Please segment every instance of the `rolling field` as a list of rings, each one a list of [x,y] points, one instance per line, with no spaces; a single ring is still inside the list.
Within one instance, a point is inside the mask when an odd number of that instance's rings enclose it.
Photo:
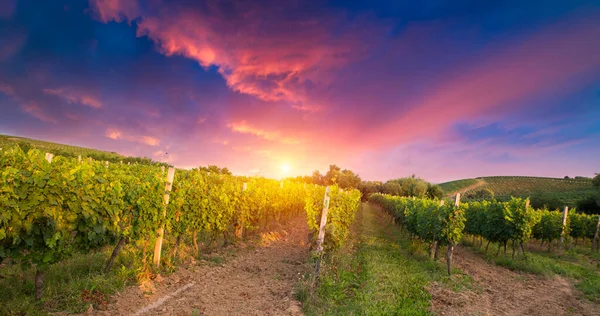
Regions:
[[[504,200],[511,196],[520,197],[534,197],[538,196],[551,197],[560,201],[565,205],[574,206],[577,201],[590,195],[594,190],[591,179],[585,178],[570,179],[520,176],[493,176],[489,177],[482,177],[471,179],[463,179],[439,184],[448,196],[460,193],[464,195],[481,190],[488,189],[492,191],[497,199]]]
[[[74,146],[50,142],[14,136],[0,134],[0,148],[6,148],[14,146],[16,144],[21,144],[25,143],[30,145],[32,148],[36,148],[42,151],[53,153],[59,152],[66,153],[76,156],[80,155],[84,157],[99,155],[103,155],[113,159],[117,159],[126,157],[113,152],[110,152],[94,149]]]

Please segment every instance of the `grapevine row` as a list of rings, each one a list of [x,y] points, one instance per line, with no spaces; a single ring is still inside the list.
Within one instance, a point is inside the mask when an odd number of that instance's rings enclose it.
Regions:
[[[199,232],[224,236],[226,240],[234,234],[239,236],[246,231],[263,227],[274,221],[284,221],[305,212],[312,232],[319,229],[312,224],[322,208],[324,188],[319,186],[257,178],[236,177],[197,170],[177,170],[168,206],[164,205],[166,171],[156,166],[117,164],[67,158],[58,156],[49,162],[41,151],[33,149],[25,154],[17,147],[0,152],[0,263],[8,257],[13,262],[36,267],[36,280],[43,282],[44,270],[50,265],[60,261],[76,252],[87,252],[95,248],[117,244],[106,266],[108,270],[123,244],[128,241],[143,241],[143,261],[149,256],[148,249],[157,236],[160,227],[166,227],[166,235],[176,238],[174,252],[185,237],[190,236],[197,254],[198,248],[196,237]],[[326,239],[329,248],[338,246],[346,236],[360,200],[360,194],[357,190],[343,191],[333,185]],[[36,297],[41,298],[41,288],[36,289]]]
[[[430,244],[432,257],[437,257],[437,248],[441,245],[450,245],[449,249],[462,238],[463,234],[470,234],[487,240],[486,253],[490,243],[497,243],[504,246],[506,252],[507,244],[512,241],[513,245],[519,245],[522,251],[525,252],[525,244],[534,238],[547,243],[549,248],[552,242],[564,236],[569,236],[575,239],[591,239],[595,237],[599,220],[598,215],[577,214],[575,209],[570,211],[563,230],[563,213],[558,211],[538,210],[533,209],[525,199],[513,198],[507,202],[489,201],[462,203],[457,207],[443,201],[392,196],[380,194],[374,194],[368,199],[372,203],[378,205],[388,213],[411,234]]]

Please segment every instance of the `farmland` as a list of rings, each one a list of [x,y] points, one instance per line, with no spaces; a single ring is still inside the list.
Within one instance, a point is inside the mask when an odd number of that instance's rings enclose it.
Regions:
[[[539,197],[556,199],[563,205],[575,206],[578,200],[584,198],[595,191],[590,178],[576,178],[572,179],[537,177],[517,176],[493,176],[491,177],[481,177],[473,179],[466,179],[453,181],[439,184],[449,197],[459,192],[464,195],[468,195],[477,191],[484,190],[491,190],[495,198],[503,200],[509,199],[511,196],[527,198],[528,197]]]
[[[158,165],[113,163],[58,155],[53,157],[35,148],[24,153],[19,146],[0,151],[0,163],[3,167],[0,179],[0,287],[11,289],[0,293],[0,315],[95,311],[113,314],[125,314],[161,312],[168,314],[272,313],[279,314],[375,314],[484,313],[499,314],[517,310],[533,310],[540,315],[558,310],[563,313],[573,310],[583,315],[598,313],[600,300],[599,253],[592,248],[599,216],[570,212],[563,229],[563,212],[532,208],[525,198],[510,198],[509,186],[518,183],[520,192],[573,192],[591,185],[591,181],[521,177],[490,177],[456,181],[445,186],[458,191],[475,186],[493,188],[508,195],[506,199],[479,201],[403,197],[375,194],[360,205],[360,191],[285,180],[235,176],[206,169],[177,170]],[[328,205],[327,223],[323,228],[325,256],[316,255],[323,206]],[[495,300],[484,289],[500,289],[493,295],[504,300]],[[549,302],[558,300],[567,302],[558,307]],[[316,258],[322,263],[314,271]],[[481,307],[475,302],[490,301]]]

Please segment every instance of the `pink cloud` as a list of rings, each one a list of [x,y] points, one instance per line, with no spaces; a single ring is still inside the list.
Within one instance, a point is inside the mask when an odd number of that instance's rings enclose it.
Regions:
[[[249,124],[245,121],[241,121],[239,122],[234,122],[227,125],[232,131],[245,134],[249,134],[257,136],[267,140],[273,141],[277,141],[286,144],[295,144],[299,143],[299,140],[293,138],[287,137],[282,136],[280,132],[276,131],[269,131],[255,127]]]
[[[16,8],[16,0],[2,0],[4,1],[0,1],[0,18],[7,18],[11,16],[14,12]]]
[[[115,140],[124,140],[132,142],[136,142],[144,144],[155,147],[160,145],[160,139],[155,137],[149,136],[145,136],[131,135],[125,134],[122,130],[115,128],[108,128],[105,132],[105,137]]]
[[[43,89],[43,92],[47,94],[57,96],[65,100],[69,103],[76,103],[88,106],[92,108],[99,109],[103,107],[102,102],[96,97],[90,95],[83,92],[68,88],[59,88],[57,89]]]
[[[363,41],[372,32],[369,24],[363,24],[360,28],[355,25],[346,25],[344,33],[334,35],[332,30],[339,21],[337,17],[318,18],[314,16],[303,18],[294,18],[283,13],[297,10],[294,4],[277,4],[266,7],[255,2],[234,2],[232,10],[239,18],[231,18],[231,14],[216,1],[209,1],[204,11],[181,7],[174,3],[159,9],[160,2],[153,3],[143,12],[136,1],[90,0],[97,19],[104,22],[136,21],[138,36],[147,36],[155,42],[162,53],[168,56],[181,55],[197,61],[204,67],[216,66],[230,88],[238,92],[255,96],[264,101],[290,101],[300,110],[317,109],[307,98],[307,86],[326,85],[333,79],[332,71],[360,58],[368,46]],[[275,25],[286,25],[283,30]]]
[[[362,133],[355,135],[361,138],[360,143],[383,146],[408,142],[419,137],[441,137],[448,128],[457,122],[490,116],[496,117],[518,110],[519,102],[545,92],[566,93],[593,79],[590,75],[600,70],[600,40],[600,23],[592,19],[578,16],[558,25],[541,30],[526,37],[493,45],[480,54],[480,58],[470,61],[455,71],[441,75],[443,79],[432,88],[424,92],[420,100],[412,100],[394,115],[366,133]]]
[[[0,92],[1,92],[8,96],[13,97],[15,96],[15,92],[13,88],[11,86],[1,83],[0,84]]]
[[[49,114],[35,102],[30,102],[21,105],[21,109],[25,112],[40,120],[45,122],[54,124],[58,124],[58,121],[53,117]]]

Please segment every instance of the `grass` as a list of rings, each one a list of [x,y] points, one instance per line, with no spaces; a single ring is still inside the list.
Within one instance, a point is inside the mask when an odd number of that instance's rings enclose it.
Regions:
[[[516,257],[514,260],[511,255],[504,256],[502,252],[497,258],[495,255],[498,249],[497,245],[491,244],[487,254],[484,254],[483,250],[473,246],[468,240],[464,240],[463,243],[473,248],[474,251],[483,255],[488,261],[507,268],[514,271],[520,271],[548,277],[560,276],[570,278],[573,282],[575,287],[583,293],[586,298],[596,302],[600,302],[600,254],[593,252],[588,248],[579,247],[575,247],[568,250],[561,250],[550,252],[539,250],[529,250],[524,257]]]
[[[383,217],[382,212],[364,203],[359,210],[353,229],[353,234],[345,248],[334,254],[325,261],[319,284],[312,294],[306,287],[301,287],[297,292],[297,298],[304,302],[304,312],[309,315],[431,315],[430,304],[431,297],[427,290],[428,285],[434,281],[440,282],[453,289],[459,290],[471,286],[472,279],[456,270],[452,278],[446,275],[443,263],[433,262],[426,257],[423,245],[415,244],[393,224]]]
[[[67,260],[51,266],[46,273],[44,285],[44,296],[41,302],[37,302],[34,298],[34,277],[35,273],[33,269],[22,270],[19,265],[0,266],[0,315],[44,315],[54,312],[82,312],[92,303],[96,309],[101,305],[107,304],[110,295],[121,289],[126,285],[136,281],[136,268],[139,264],[133,251],[124,250],[117,259],[111,272],[104,274],[103,269],[111,250],[107,248],[105,251],[77,254]]]
[[[445,193],[450,193],[459,191],[477,183],[479,182],[475,179],[463,179],[461,180],[457,180],[443,183],[439,184],[439,185]]]
[[[43,298],[40,303],[34,299],[34,281],[35,271],[31,268],[23,270],[19,265],[0,265],[0,311],[0,315],[45,315],[58,312],[75,313],[83,312],[92,304],[94,309],[98,309],[109,303],[111,295],[129,285],[137,284],[154,277],[156,273],[167,275],[175,271],[184,259],[194,253],[189,243],[180,245],[180,259],[172,256],[172,247],[174,240],[167,239],[163,246],[163,254],[160,270],[151,271],[145,268],[142,259],[141,251],[143,240],[138,241],[124,246],[116,260],[111,271],[106,274],[102,271],[112,251],[112,246],[108,246],[100,250],[92,251],[86,254],[75,254],[71,257],[56,264],[50,266],[45,274]],[[199,254],[196,258],[207,260],[207,264],[214,265],[221,265],[225,260],[224,256]],[[153,248],[149,246],[150,252],[148,265],[151,265],[151,252]]]
[[[439,184],[446,193],[455,192],[474,184],[479,180],[486,183],[464,193],[468,193],[474,191],[488,189],[492,191],[497,199],[502,200],[506,200],[512,196],[525,198],[530,197],[533,203],[536,201],[548,201],[561,206],[567,205],[573,208],[578,201],[589,196],[595,192],[590,178],[585,178],[570,179],[556,178],[518,176],[492,176],[488,177],[481,177],[474,179],[467,179],[457,180]]]
[[[59,151],[73,153],[71,154],[76,155],[89,156],[95,154],[103,154],[108,156],[111,158],[121,158],[124,157],[114,152],[110,152],[94,149],[62,144],[32,139],[27,138],[0,134],[0,148],[8,148],[20,143],[27,143],[32,147],[51,152]]]

